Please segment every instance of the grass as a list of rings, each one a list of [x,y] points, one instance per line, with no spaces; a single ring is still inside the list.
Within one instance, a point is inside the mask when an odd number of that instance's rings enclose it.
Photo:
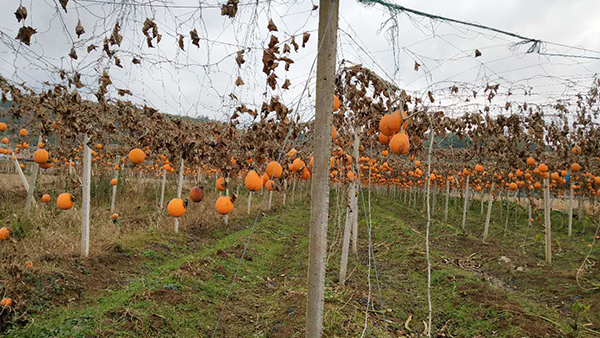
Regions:
[[[9,324],[2,328],[7,337],[211,337],[231,286],[231,293],[218,329],[218,337],[301,337],[305,335],[309,202],[305,194],[297,192],[295,204],[282,207],[279,192],[274,197],[275,210],[262,212],[244,257],[242,253],[254,220],[245,213],[245,201],[240,199],[228,226],[206,212],[215,196],[209,194],[204,206],[192,206],[182,221],[180,234],[171,232],[171,219],[155,213],[152,208],[142,209],[137,217],[124,213],[118,224],[103,222],[107,237],[89,259],[80,260],[75,251],[34,256],[35,267],[3,281],[6,292],[18,292],[15,312],[3,315]],[[569,240],[564,226],[559,226],[563,213],[553,213],[555,246],[553,267],[544,264],[543,241],[535,240],[541,226],[527,226],[526,211],[515,204],[505,231],[506,207],[500,216],[499,202],[494,208],[490,238],[485,244],[480,239],[484,217],[479,214],[479,201],[473,201],[469,210],[466,231],[461,229],[462,203],[458,200],[450,208],[448,223],[442,222],[443,212],[435,211],[431,232],[433,325],[437,335],[460,337],[592,337],[600,324],[599,295],[597,291],[583,291],[575,281],[575,273],[588,251],[588,244],[597,224],[589,218],[585,229],[578,225],[576,235]],[[349,280],[341,287],[338,278],[345,200],[332,191],[331,196],[325,300],[324,337],[358,337],[364,331],[366,337],[416,336],[424,332],[427,319],[427,274],[424,241],[426,215],[402,202],[402,197],[374,194],[371,202],[373,247],[378,271],[368,261],[367,225],[361,216],[358,252],[349,256]],[[36,221],[17,214],[18,222],[11,225],[23,228],[23,237],[18,238],[13,250],[48,241],[36,228]],[[55,231],[63,240],[77,238],[76,225],[65,222]],[[593,266],[584,274],[586,286],[598,282],[598,266]],[[3,259],[3,271],[9,272],[23,257],[15,255]],[[70,218],[58,214],[49,218],[47,228]],[[132,183],[122,195],[134,196]],[[598,254],[594,249],[589,259],[597,262]],[[9,211],[0,214],[12,221]],[[139,202],[132,197],[129,208]],[[17,281],[26,287],[16,289]],[[441,198],[435,204],[443,207]],[[231,284],[237,271],[236,283]]]

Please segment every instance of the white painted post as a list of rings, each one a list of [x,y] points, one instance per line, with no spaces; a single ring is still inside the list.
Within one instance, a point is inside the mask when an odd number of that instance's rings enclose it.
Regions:
[[[183,181],[184,160],[182,156],[181,157],[180,163],[179,178],[177,190],[177,198],[181,198],[182,193]],[[176,217],[174,223],[174,232],[178,234],[179,223],[179,219],[180,218]]]
[[[38,164],[34,162],[33,165],[32,175],[31,178],[31,182],[29,186],[29,189],[27,189],[27,197],[25,209],[25,214],[29,216],[31,208],[33,201],[34,203],[34,193],[38,176],[40,169]],[[40,135],[38,139],[38,144],[42,142],[42,138]]]
[[[226,178],[226,189],[225,196],[229,196],[229,186],[228,181],[229,183],[229,178]],[[228,225],[228,216],[229,216],[228,214],[224,216],[224,221],[225,225]]]
[[[465,230],[466,225],[466,221],[467,209],[469,197],[469,189],[470,191],[469,183],[470,175],[467,175],[466,184],[464,195],[463,215],[462,222],[462,229]]]
[[[111,207],[111,213],[114,213],[116,209],[116,202],[117,186],[119,183],[117,180],[117,185],[112,186],[112,190]],[[119,170],[115,170],[115,173],[114,178],[118,180],[119,172]],[[115,163],[119,163],[119,158],[117,155],[117,162]]]
[[[446,191],[445,202],[444,219],[444,223],[447,223],[448,219],[448,208],[449,200],[450,186],[450,182],[447,178],[446,180]]]
[[[166,171],[164,168],[162,171],[161,194],[160,199],[160,209],[164,208],[163,207],[164,201],[165,188],[166,178]]]
[[[350,224],[352,227],[351,234],[352,232],[352,253],[357,254],[358,249],[357,244],[358,246],[358,193],[360,178],[360,172],[358,171],[356,180],[350,183],[350,188],[348,194],[348,198],[349,206],[348,213],[350,217]],[[357,169],[359,168],[357,162],[359,157],[360,139],[359,133],[361,128],[355,124],[354,132],[353,149],[353,161]]]
[[[268,210],[271,210],[272,201],[272,197],[273,191],[269,191],[269,197],[268,206]]]
[[[247,212],[248,216],[250,214],[251,206],[252,196],[253,192],[251,191],[249,191],[248,198]]]
[[[544,187],[545,223],[545,252],[546,260],[548,264],[552,264],[551,238],[551,219],[550,215],[551,211],[550,205],[549,178],[544,178]]]
[[[24,174],[16,157],[14,157],[15,170],[18,172],[16,173],[18,173],[23,185],[27,192],[29,191],[29,185]]]
[[[286,202],[287,186],[287,179],[288,178],[284,179],[284,183],[283,198],[283,206],[285,206]]]
[[[484,205],[484,193],[485,189],[483,187],[480,194],[480,215],[483,215]]]
[[[489,231],[489,227],[491,218],[491,214],[493,203],[493,196],[492,194],[494,186],[495,181],[492,181],[492,182],[489,193],[488,202],[488,206],[487,210],[486,219],[483,236],[483,240],[485,241],[488,235]],[[483,205],[483,196],[481,202]]]
[[[527,198],[526,201],[527,201],[528,209],[528,225],[531,226],[532,224],[532,220],[531,222],[532,216],[532,211],[531,198]]]
[[[292,192],[292,203],[294,203],[295,199],[296,182],[296,177],[294,176],[292,176],[293,183]]]
[[[573,182],[571,177],[569,180],[570,185],[569,198],[569,199],[568,228],[568,236],[570,237],[572,236],[572,232],[573,212]]]
[[[89,142],[89,138],[87,134],[85,134],[83,140],[83,162],[82,185],[82,226],[81,249],[81,256],[85,258],[89,255],[90,219],[90,202],[91,164],[91,150],[87,144]]]

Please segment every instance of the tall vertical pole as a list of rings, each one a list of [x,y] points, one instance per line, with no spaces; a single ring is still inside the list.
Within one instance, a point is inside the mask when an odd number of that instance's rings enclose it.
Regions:
[[[450,186],[450,182],[447,178],[446,180],[446,189],[445,202],[444,219],[444,223],[447,223],[448,221],[448,206],[449,202]]]
[[[87,144],[89,141],[89,137],[85,133],[83,141],[83,175],[82,184],[82,226],[81,249],[81,256],[86,258],[89,254],[90,220],[90,205],[91,161],[91,150]]]
[[[177,190],[177,198],[181,198],[182,193],[183,181],[184,161],[183,156],[181,156],[180,164],[179,177],[178,185]],[[178,234],[179,222],[179,217],[175,217],[174,226],[174,232]]]
[[[111,208],[111,211],[109,212],[114,213],[116,209],[116,202],[117,186],[119,183],[117,180],[117,185],[113,185],[112,188]],[[114,178],[118,180],[119,174],[119,169],[115,169],[115,173]],[[119,157],[117,156],[115,163],[116,163],[115,167],[117,168],[121,168],[118,166],[119,162]]]
[[[464,231],[466,224],[466,219],[468,204],[469,196],[469,192],[470,188],[469,183],[470,175],[467,175],[466,182],[466,184],[464,192],[464,196],[463,213],[462,224],[462,228]]]
[[[349,194],[349,199],[351,211],[352,231],[352,252],[357,255],[358,249],[358,194],[360,178],[360,173],[359,168],[360,167],[356,166],[357,174],[355,181],[351,183],[351,187],[352,191]],[[360,141],[360,135],[359,137],[360,127],[355,125],[354,131],[353,154],[353,162],[357,163],[359,155]]]
[[[162,173],[161,188],[160,205],[160,209],[164,208],[163,207],[164,201],[165,188],[166,180],[166,170],[164,169],[163,168]]]
[[[545,223],[545,254],[546,260],[548,264],[552,264],[551,239],[551,220],[550,215],[551,211],[550,207],[549,178],[544,178],[544,201]]]
[[[571,177],[569,180],[570,191],[569,192],[569,204],[568,223],[568,236],[571,237],[572,235],[572,231],[573,211],[573,183]]]
[[[27,191],[27,196],[25,210],[25,214],[29,215],[31,208],[31,207],[34,201],[34,193],[37,181],[38,176],[40,169],[38,164],[34,162],[33,167],[33,168],[30,185],[29,184],[29,188]],[[40,135],[38,139],[38,144],[42,142],[42,138]]]
[[[318,52],[317,59],[316,94],[316,110],[314,142],[313,169],[311,192],[311,208],[309,242],[308,292],[306,338],[322,338],[323,326],[325,265],[327,242],[327,229],[329,202],[329,160],[331,155],[333,108],[335,89],[335,73],[337,38],[339,0],[321,0],[319,8]]]
[[[489,227],[491,218],[491,214],[493,203],[493,195],[492,195],[494,187],[494,181],[492,181],[489,193],[488,201],[488,205],[485,224],[484,228],[483,239],[485,241],[489,233]],[[483,205],[484,201],[482,196],[481,202]]]

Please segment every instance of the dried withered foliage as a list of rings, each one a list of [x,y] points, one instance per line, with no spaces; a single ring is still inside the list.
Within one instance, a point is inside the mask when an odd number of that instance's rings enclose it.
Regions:
[[[183,51],[185,51],[184,44],[184,37],[183,35],[179,35],[178,44],[179,48]]]
[[[240,66],[245,63],[244,54],[244,50],[241,50],[237,52],[235,60],[238,66],[238,67],[242,67]]]
[[[192,42],[192,44],[196,45],[198,48],[200,47],[199,44],[200,39],[198,33],[196,29],[194,28],[191,32],[190,30],[190,35]]]
[[[23,43],[29,47],[31,42],[31,38],[36,32],[37,34],[37,30],[29,26],[22,26],[19,30],[16,39],[21,41]]]
[[[401,108],[411,116],[406,132],[410,137],[411,146],[409,155],[424,156],[424,145],[429,138],[432,130],[439,148],[435,151],[436,164],[450,172],[455,172],[475,163],[486,163],[493,170],[510,172],[516,167],[525,168],[525,158],[532,156],[548,165],[553,170],[566,167],[575,161],[588,168],[598,165],[596,157],[600,156],[600,129],[593,121],[598,118],[599,79],[586,95],[580,95],[576,105],[578,111],[570,113],[571,119],[567,118],[568,110],[564,105],[558,104],[552,109],[542,106],[510,103],[512,114],[491,116],[489,110],[470,112],[458,117],[448,117],[441,111],[430,112],[424,102],[408,95],[402,90],[383,80],[372,71],[360,65],[354,65],[341,68],[336,79],[336,94],[342,101],[342,108],[334,117],[334,124],[342,138],[337,144],[349,144],[354,124],[362,127],[361,143],[376,149],[387,148],[377,142],[378,122],[385,115]],[[405,156],[385,159],[402,170],[407,171],[415,166]],[[458,150],[443,145],[447,137],[461,139],[469,146]],[[498,93],[499,85],[489,85],[484,89],[490,101]],[[587,156],[577,159],[571,150],[574,145],[579,145]],[[553,119],[548,115],[560,112],[558,118]],[[454,94],[460,90],[454,86],[451,90]]]
[[[26,8],[21,5],[20,5],[14,13],[16,18],[18,22],[23,21],[27,18],[28,13]]]
[[[157,44],[158,43],[160,42],[162,37],[159,33],[158,27],[156,23],[152,20],[148,18],[144,21],[144,23],[142,29],[143,34],[146,36],[147,44],[149,48],[153,48],[154,47],[152,43],[153,39],[156,39]],[[151,32],[152,34],[149,33]]]
[[[237,13],[238,9],[239,0],[228,0],[227,3],[222,5],[221,10],[221,15],[230,17],[231,18],[235,17]]]
[[[67,12],[67,5],[69,1],[70,0],[59,0],[59,2],[61,5],[64,11]]]
[[[278,31],[278,30],[276,26],[272,20],[273,19],[270,19],[267,27],[270,32],[273,31]]]
[[[80,20],[79,19],[75,29],[76,34],[79,39],[81,35],[85,34],[85,30]],[[89,51],[88,52],[89,54]]]

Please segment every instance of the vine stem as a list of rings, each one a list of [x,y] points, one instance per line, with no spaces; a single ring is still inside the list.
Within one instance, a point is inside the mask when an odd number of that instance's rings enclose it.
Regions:
[[[428,153],[428,166],[426,183],[427,185],[427,215],[426,238],[426,247],[427,269],[428,313],[428,327],[427,336],[431,338],[432,326],[432,312],[431,289],[431,267],[429,241],[430,230],[431,220],[431,210],[430,193],[431,181],[430,183],[431,175],[431,170],[432,152],[434,136],[433,123],[430,115],[426,114],[430,124],[430,133],[429,137],[430,139]]]

